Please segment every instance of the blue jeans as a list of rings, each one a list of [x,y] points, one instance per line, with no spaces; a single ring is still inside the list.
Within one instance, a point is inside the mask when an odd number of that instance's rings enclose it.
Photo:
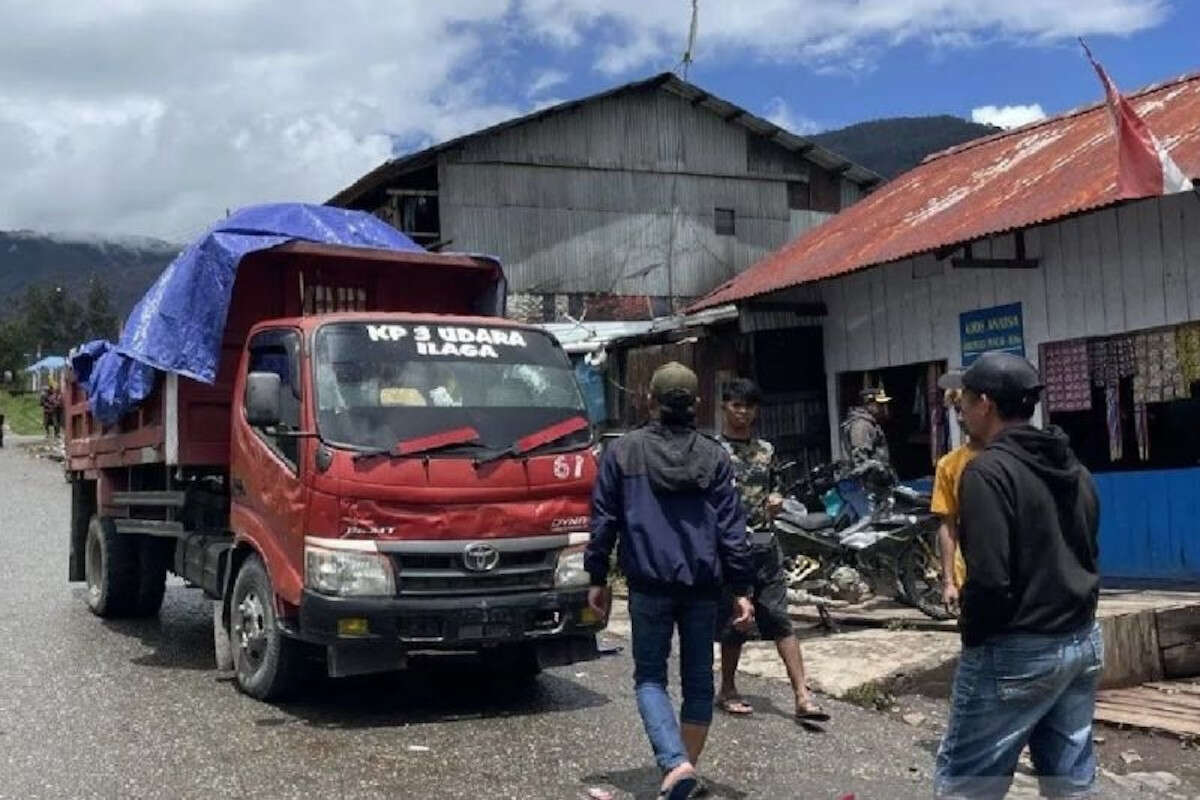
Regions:
[[[716,623],[717,599],[672,597],[641,593],[631,590],[629,600],[637,704],[658,765],[665,772],[675,768],[688,759],[668,691],[668,665],[673,631],[678,626],[680,643],[680,680],[683,698],[680,714],[681,722],[707,726],[712,720],[714,699],[713,672],[713,635]]]
[[[1055,635],[1013,634],[993,637],[981,646],[964,648],[954,680],[950,719],[936,759],[935,794],[937,798],[1002,798],[1006,794],[1023,747],[1028,743],[1042,794],[1049,797],[1085,797],[1095,780],[1096,762],[1091,735],[1096,687],[1103,663],[1103,642],[1098,624],[1071,634]]]

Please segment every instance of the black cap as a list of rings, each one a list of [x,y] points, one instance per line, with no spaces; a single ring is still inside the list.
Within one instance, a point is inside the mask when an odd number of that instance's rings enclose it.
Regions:
[[[1035,367],[1025,358],[1007,352],[988,352],[979,356],[963,373],[961,379],[962,387],[978,394],[985,394],[991,397],[1014,398],[1037,394],[1043,388],[1043,384]]]
[[[937,384],[940,389],[949,391],[954,390],[959,390],[963,388],[963,370],[959,369],[954,369],[948,371],[939,378]]]

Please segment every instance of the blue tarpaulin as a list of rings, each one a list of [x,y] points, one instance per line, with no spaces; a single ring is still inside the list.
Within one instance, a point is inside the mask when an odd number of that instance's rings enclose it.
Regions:
[[[112,424],[146,398],[154,386],[154,369],[175,373],[211,384],[215,380],[223,332],[238,264],[245,255],[296,240],[347,246],[408,251],[423,250],[409,238],[371,214],[316,205],[287,203],[247,207],[214,224],[207,232],[186,248],[164,271],[131,312],[118,343],[91,342],[76,349],[71,364],[87,392],[92,412],[104,425]]]

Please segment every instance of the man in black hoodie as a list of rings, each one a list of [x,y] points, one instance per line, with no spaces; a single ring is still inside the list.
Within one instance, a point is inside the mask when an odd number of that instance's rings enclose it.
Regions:
[[[688,367],[672,362],[659,368],[651,378],[650,401],[654,420],[611,443],[604,456],[593,492],[592,535],[584,559],[590,578],[589,605],[602,616],[607,613],[610,552],[619,540],[618,559],[628,585],[637,704],[663,778],[660,797],[677,800],[689,797],[699,781],[694,767],[704,746],[713,712],[713,635],[722,583],[730,586],[735,596],[735,626],[744,630],[753,621],[753,607],[748,597],[754,574],[740,496],[734,486],[730,459],[719,443],[694,430],[698,380]],[[677,721],[667,689],[667,665],[674,629],[679,629],[682,708]]]
[[[1066,436],[1057,428],[1039,430],[1030,423],[1042,387],[1035,368],[1023,358],[1005,353],[986,353],[962,375],[962,411],[968,433],[986,447],[963,471],[959,491],[959,532],[967,570],[960,623],[963,650],[953,689],[950,720],[936,760],[935,792],[938,798],[1001,798],[1007,793],[1021,750],[1028,743],[1044,796],[1083,797],[1093,785],[1096,765],[1091,733],[1096,684],[1102,667],[1103,647],[1095,616],[1098,594],[1098,502],[1092,477],[1072,453]]]

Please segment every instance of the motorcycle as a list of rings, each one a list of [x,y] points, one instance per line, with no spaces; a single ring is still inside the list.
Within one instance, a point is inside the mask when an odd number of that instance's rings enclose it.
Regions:
[[[790,587],[808,592],[832,589],[837,599],[854,600],[881,587],[935,620],[953,618],[941,599],[941,566],[936,539],[939,520],[929,509],[929,497],[897,483],[890,469],[872,461],[854,468],[844,462],[819,466],[788,488],[782,509],[772,520],[784,557]],[[808,510],[815,507],[825,507],[824,513]]]

